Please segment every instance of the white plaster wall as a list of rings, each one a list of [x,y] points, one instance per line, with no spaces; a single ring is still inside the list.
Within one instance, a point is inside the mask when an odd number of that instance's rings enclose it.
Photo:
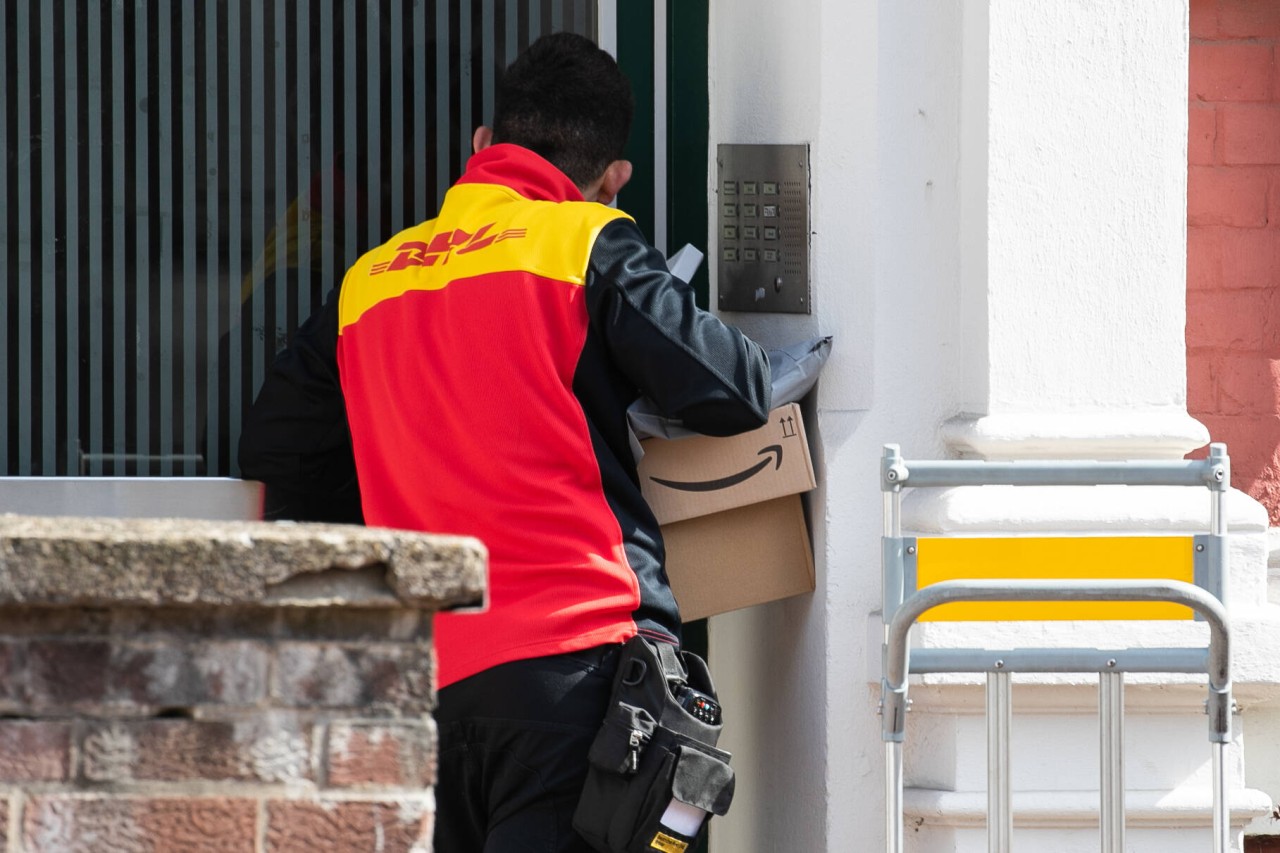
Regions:
[[[952,1],[896,3],[867,0],[804,0],[792,3],[748,0],[712,4],[711,140],[717,142],[809,142],[812,147],[812,282],[815,310],[811,317],[729,315],[729,319],[769,345],[830,333],[836,342],[809,422],[822,484],[809,500],[819,574],[816,594],[711,620],[712,661],[731,718],[724,737],[740,772],[734,810],[712,833],[715,851],[860,850],[881,843],[882,749],[869,681],[880,677],[866,668],[866,619],[879,602],[879,448],[886,441],[902,441],[921,454],[941,454],[938,424],[959,410],[959,266],[958,199],[959,5]]]
[[[716,0],[711,8],[711,199],[715,199],[714,145],[724,142],[811,143],[813,316],[726,315],[767,345],[832,334],[836,344],[809,418],[821,486],[809,499],[818,573],[816,594],[711,620],[712,662],[730,717],[724,737],[740,773],[734,810],[712,833],[715,852],[875,850],[882,845],[882,749],[874,706],[879,670],[871,614],[879,608],[880,495],[877,478],[881,444],[897,441],[912,458],[944,456],[943,424],[958,414],[1033,416],[1017,428],[1034,433],[1081,414],[1071,428],[1104,444],[1129,429],[1129,448],[1155,447],[1164,432],[1183,430],[1161,451],[1180,455],[1203,429],[1186,427],[1183,336],[1186,50],[1186,0],[961,0]],[[1161,415],[1130,429],[1107,424],[1134,415]]]
[[[1177,248],[1185,241],[1187,12],[1185,2],[1129,0],[1125,3],[997,0],[990,15],[989,235],[992,410],[1064,411],[1185,407],[1185,253]]]
[[[826,642],[818,595],[714,618],[710,629],[711,662],[728,718],[721,746],[733,752],[739,782],[731,815],[714,826],[711,843],[714,851],[787,849],[826,850],[828,804],[826,772]],[[714,201],[716,143],[811,142],[817,135],[824,52],[812,48],[821,42],[823,1],[807,0],[781,4],[760,0],[711,3],[710,62],[710,192]],[[828,295],[814,287],[815,316],[756,318],[740,314],[729,317],[765,344],[780,344],[821,333]],[[868,385],[837,359],[831,366],[849,395],[866,395]],[[851,239],[853,253],[869,256],[874,241],[864,232]],[[822,537],[822,499],[813,503],[815,538]],[[841,195],[832,184],[822,189],[814,181],[813,196]],[[863,154],[875,149],[864,140],[849,140]],[[719,255],[713,232],[708,257]],[[855,180],[848,176],[842,183],[847,193]],[[815,163],[823,153],[815,147],[810,160]],[[865,99],[874,82],[861,86]],[[815,255],[813,277],[819,276]]]

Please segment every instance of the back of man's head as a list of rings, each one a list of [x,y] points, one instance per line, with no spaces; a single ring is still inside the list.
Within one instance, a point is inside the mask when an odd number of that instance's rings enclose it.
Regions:
[[[580,188],[585,188],[601,176],[612,161],[622,159],[631,124],[634,102],[630,85],[611,56],[584,37],[568,33],[557,33],[540,38],[510,64],[498,85],[492,141],[518,144],[539,154],[565,173]]]

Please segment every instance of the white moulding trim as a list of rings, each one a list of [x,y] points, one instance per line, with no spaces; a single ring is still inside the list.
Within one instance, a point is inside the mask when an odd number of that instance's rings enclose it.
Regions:
[[[1111,535],[1196,532],[1208,532],[1212,496],[1208,489],[1172,486],[987,486],[912,490],[904,497],[902,523],[904,530],[927,534],[1085,532]],[[1225,520],[1231,533],[1264,533],[1267,529],[1266,508],[1243,493],[1233,489],[1228,495]]]
[[[1274,812],[1256,819],[1244,828],[1246,836],[1267,836],[1280,835],[1280,807]]]
[[[1103,459],[1142,459],[1180,458],[1211,441],[1208,430],[1184,411],[1161,412],[1073,412],[1007,413],[987,415],[960,415],[942,423],[941,437],[954,452],[962,456],[995,459],[1057,458]]]
[[[1208,786],[1189,786],[1171,791],[1125,790],[1126,825],[1130,828],[1189,827],[1208,827],[1212,825],[1212,794]],[[1080,828],[1097,826],[1099,804],[1097,791],[1014,791],[1011,798],[1015,826],[1033,828]],[[904,815],[934,826],[981,827],[987,823],[987,795],[985,791],[961,792],[909,787],[904,790]],[[1229,792],[1231,825],[1240,828],[1257,818],[1270,814],[1273,807],[1270,797],[1262,791],[1238,787]]]

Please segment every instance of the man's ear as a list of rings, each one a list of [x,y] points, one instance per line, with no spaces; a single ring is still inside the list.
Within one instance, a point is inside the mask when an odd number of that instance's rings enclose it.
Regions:
[[[616,160],[611,162],[600,179],[600,185],[596,200],[603,204],[610,204],[632,177],[633,167],[631,161],[621,160]]]
[[[491,128],[484,125],[477,127],[473,135],[473,153],[478,153],[488,147],[492,144],[493,132]]]

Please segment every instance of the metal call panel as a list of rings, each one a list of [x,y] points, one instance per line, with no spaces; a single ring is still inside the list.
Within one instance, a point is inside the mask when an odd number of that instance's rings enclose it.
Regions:
[[[812,301],[809,286],[809,150],[807,144],[772,145],[762,144],[720,144],[717,149],[718,178],[717,189],[718,278],[719,308],[728,311],[793,313],[810,314]]]

